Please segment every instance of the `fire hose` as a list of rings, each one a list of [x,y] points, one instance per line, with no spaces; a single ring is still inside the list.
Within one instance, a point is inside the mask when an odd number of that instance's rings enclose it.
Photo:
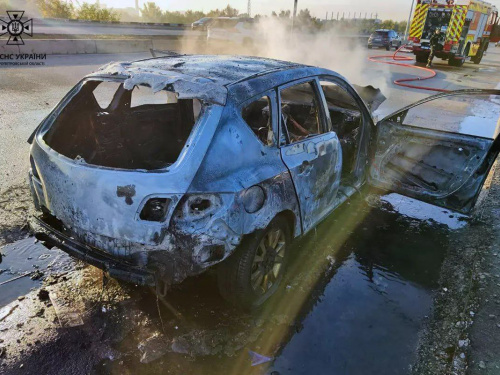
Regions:
[[[394,84],[400,86],[417,89],[424,90],[440,92],[450,92],[450,90],[443,89],[424,86],[420,86],[406,83],[407,82],[421,81],[428,80],[433,78],[438,74],[434,70],[426,67],[414,66],[416,65],[399,62],[402,61],[413,61],[413,57],[404,56],[400,56],[396,55],[407,45],[402,45],[391,55],[370,56],[368,59],[373,62],[406,67],[420,70],[431,74],[429,75],[416,77],[414,78],[404,78],[393,81]],[[392,61],[387,61],[383,59],[392,58]]]

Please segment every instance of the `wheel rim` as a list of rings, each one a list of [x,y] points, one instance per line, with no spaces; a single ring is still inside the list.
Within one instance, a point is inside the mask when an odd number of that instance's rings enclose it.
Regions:
[[[270,290],[275,285],[279,278],[283,268],[283,264],[286,250],[286,242],[284,232],[280,229],[275,229],[267,232],[261,240],[255,254],[252,266],[251,279],[251,284],[254,291],[260,294],[264,294]]]

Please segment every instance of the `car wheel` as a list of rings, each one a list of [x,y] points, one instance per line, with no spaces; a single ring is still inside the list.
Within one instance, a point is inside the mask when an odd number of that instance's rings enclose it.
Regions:
[[[391,44],[389,44],[386,46],[386,50],[389,51],[390,51],[391,47]]]
[[[217,276],[219,291],[223,298],[234,305],[247,310],[259,307],[275,293],[284,275],[289,255],[289,245],[291,241],[290,230],[288,223],[283,217],[278,216],[269,224],[267,228],[245,238],[241,244],[231,256],[219,265]]]
[[[372,49],[373,48],[372,45],[368,45],[368,49]]]
[[[462,67],[464,63],[465,60],[463,59],[456,59],[452,57],[450,57],[448,61],[448,65],[450,66],[457,67]]]
[[[481,51],[480,53],[479,53],[471,59],[474,64],[480,64],[481,60],[482,60],[483,54]]]

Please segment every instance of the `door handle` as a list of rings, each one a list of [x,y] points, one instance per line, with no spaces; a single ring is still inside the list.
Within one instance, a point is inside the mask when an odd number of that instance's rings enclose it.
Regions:
[[[308,160],[304,160],[299,167],[299,173],[303,174],[306,170],[310,169],[311,164]]]

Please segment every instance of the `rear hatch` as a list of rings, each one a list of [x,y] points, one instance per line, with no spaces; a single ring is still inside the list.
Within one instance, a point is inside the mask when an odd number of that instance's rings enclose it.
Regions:
[[[35,137],[31,151],[31,183],[35,198],[41,206],[82,237],[92,237],[98,247],[107,248],[114,247],[104,242],[118,239],[137,243],[155,245],[166,227],[177,202],[187,190],[209,144],[223,108],[216,105],[205,105],[197,99],[178,99],[174,93],[163,90],[155,93],[146,86],[137,86],[132,90],[123,89],[123,81],[115,79],[88,79],[81,82],[61,103],[45,121]]]
[[[389,36],[388,31],[376,31],[371,35],[370,40],[375,43],[383,43],[388,41],[389,40]]]

